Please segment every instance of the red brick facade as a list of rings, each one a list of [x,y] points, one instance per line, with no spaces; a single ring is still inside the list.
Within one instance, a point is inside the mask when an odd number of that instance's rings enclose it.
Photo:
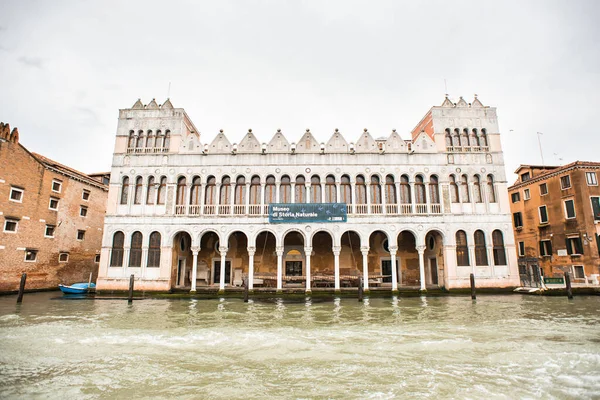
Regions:
[[[96,255],[100,253],[104,218],[108,187],[84,174],[29,151],[18,142],[18,130],[10,131],[8,124],[0,124],[0,293],[17,290],[22,272],[27,272],[27,289],[55,288],[60,283],[68,284],[88,280],[91,271],[96,278],[98,266]],[[56,210],[49,209],[51,198],[59,202]],[[54,227],[53,235],[47,235],[47,226]],[[78,240],[78,231],[84,231],[83,240]],[[35,261],[26,261],[27,256],[32,257],[35,251]],[[58,261],[61,253],[69,254],[61,256],[68,261]],[[84,207],[86,216],[80,216]]]

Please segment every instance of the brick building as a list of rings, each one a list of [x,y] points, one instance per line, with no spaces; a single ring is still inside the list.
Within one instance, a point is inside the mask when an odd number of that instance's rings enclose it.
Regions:
[[[22,272],[28,273],[26,289],[54,288],[60,283],[72,283],[76,281],[87,281],[90,273],[97,274],[108,187],[101,181],[107,174],[96,174],[94,178],[35,153],[29,151],[19,143],[19,134],[16,128],[11,131],[9,125],[0,123],[0,218],[2,225],[0,232],[0,293],[17,290]]]
[[[600,189],[597,176],[600,169],[600,163],[578,161],[564,166],[546,166],[522,165],[515,171],[518,176],[517,182],[508,188],[521,277],[524,284],[539,281],[538,265],[545,277],[555,277],[562,276],[569,271],[576,282],[584,282],[593,275],[600,274],[600,237]]]

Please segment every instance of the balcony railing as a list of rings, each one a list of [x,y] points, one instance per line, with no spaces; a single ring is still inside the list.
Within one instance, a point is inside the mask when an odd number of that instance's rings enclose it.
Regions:
[[[269,205],[260,205],[256,204],[244,205],[236,204],[234,205],[175,205],[175,216],[210,216],[229,217],[231,216],[268,217]],[[442,214],[442,209],[441,204],[386,204],[385,206],[381,204],[371,204],[369,213],[369,205],[365,204],[347,204],[347,216],[389,215],[393,216],[402,215],[429,215]]]
[[[446,146],[447,152],[489,152],[489,146]]]
[[[168,148],[164,147],[154,147],[150,148],[142,147],[131,147],[127,148],[127,153],[131,154],[132,153],[136,154],[161,153],[168,152],[169,150]]]

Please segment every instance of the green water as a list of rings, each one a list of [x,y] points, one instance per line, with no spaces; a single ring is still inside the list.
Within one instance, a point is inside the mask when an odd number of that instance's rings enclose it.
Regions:
[[[0,297],[0,398],[107,399],[112,398],[266,399],[275,398],[306,399],[395,399],[414,398],[497,399],[600,398],[600,297],[576,297],[572,302],[565,298],[511,295],[499,296],[479,296],[475,303],[468,297],[374,298],[359,303],[354,299],[338,299],[321,302],[307,300],[293,303],[278,300],[243,303],[240,299],[202,300],[140,300],[129,306],[125,300],[65,300],[57,293],[26,294],[22,306],[15,305],[16,296]]]

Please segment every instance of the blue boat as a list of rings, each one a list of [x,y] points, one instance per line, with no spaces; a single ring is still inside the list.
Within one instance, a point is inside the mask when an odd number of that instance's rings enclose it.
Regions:
[[[66,294],[85,294],[91,291],[95,290],[95,283],[76,283],[69,286],[60,284],[58,286],[61,291]]]

